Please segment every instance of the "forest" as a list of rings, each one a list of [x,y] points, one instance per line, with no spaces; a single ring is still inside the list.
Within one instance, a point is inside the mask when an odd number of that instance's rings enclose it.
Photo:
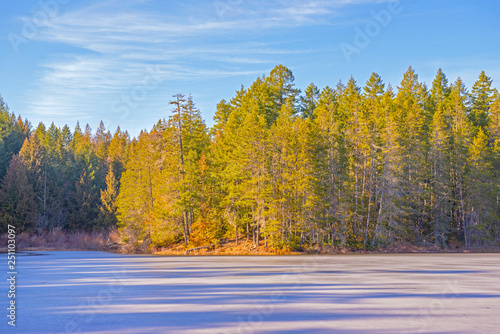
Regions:
[[[247,88],[242,86],[231,99],[220,101],[216,108],[213,127],[207,127],[191,96],[176,94],[170,101],[172,113],[135,138],[119,128],[112,132],[101,123],[94,133],[88,124],[83,129],[78,123],[74,129],[41,123],[36,127],[12,112],[0,97],[0,206],[1,232],[6,232],[8,224],[15,225],[18,231],[35,234],[57,228],[67,231],[107,231],[118,227],[123,242],[135,246],[145,243],[155,248],[184,243],[192,247],[218,243],[222,238],[245,239],[277,249],[292,250],[315,244],[354,249],[373,249],[398,244],[475,247],[500,245],[500,94],[492,85],[492,79],[482,71],[470,92],[459,77],[451,84],[440,68],[429,88],[410,66],[396,89],[384,83],[378,74],[373,73],[362,88],[352,77],[347,82],[320,89],[312,83],[303,91],[295,87],[292,71],[279,64],[268,74],[258,78]]]

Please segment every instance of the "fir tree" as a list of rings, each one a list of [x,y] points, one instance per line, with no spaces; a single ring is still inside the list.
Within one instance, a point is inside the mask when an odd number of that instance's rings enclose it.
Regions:
[[[474,84],[472,88],[471,99],[471,109],[469,115],[470,119],[474,126],[479,127],[483,129],[488,126],[489,118],[489,110],[492,99],[492,94],[493,92],[491,88],[492,81],[491,78],[486,75],[484,71],[482,71],[479,76],[477,81]]]
[[[33,189],[29,181],[27,173],[27,169],[23,162],[22,158],[17,155],[10,161],[6,175],[2,181],[2,185],[0,191],[0,209],[1,231],[6,233],[8,225],[14,225],[17,232],[33,232],[36,226],[37,210]]]

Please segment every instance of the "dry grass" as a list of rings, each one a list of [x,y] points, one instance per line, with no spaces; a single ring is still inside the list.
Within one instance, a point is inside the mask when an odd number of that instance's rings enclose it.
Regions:
[[[250,241],[240,240],[237,246],[234,240],[226,240],[221,246],[205,249],[201,249],[189,252],[189,255],[294,255],[317,254],[329,255],[342,254],[388,254],[429,253],[496,253],[500,252],[500,248],[496,247],[482,248],[441,248],[433,245],[417,246],[403,243],[383,248],[368,250],[351,249],[325,245],[304,246],[301,251],[289,251],[270,248],[266,248],[262,240],[258,247]],[[178,244],[167,248],[160,248],[152,249],[151,253],[159,255],[186,255],[186,250],[191,249],[183,244]]]
[[[74,232],[66,232],[59,228],[53,230],[30,234],[26,233],[21,233],[16,236],[16,251],[78,251],[107,251],[117,245],[119,240],[119,233],[115,230],[100,232],[86,232],[82,231]],[[4,234],[0,236],[0,251],[6,251],[8,236]]]
[[[264,243],[261,239],[260,246],[254,245],[252,241],[243,240],[239,240],[237,245],[234,239],[232,240],[226,240],[219,246],[206,249],[201,249],[189,252],[189,255],[286,255],[297,255],[302,253],[296,252],[284,252],[270,247],[266,248]],[[186,250],[191,249],[183,244],[179,244],[168,248],[153,249],[151,253],[159,255],[186,255]]]
[[[251,241],[239,240],[237,245],[235,240],[224,239],[219,246],[191,251],[188,255],[289,255],[312,254],[369,254],[392,253],[500,253],[500,247],[448,248],[441,248],[432,245],[418,246],[403,243],[373,250],[359,250],[323,245],[304,246],[300,251],[289,251],[281,249],[266,248],[263,239],[258,246]],[[144,249],[123,244],[117,229],[100,232],[66,232],[61,229],[53,229],[55,230],[32,234],[22,233],[16,236],[16,251],[108,251],[118,253],[146,253]],[[181,243],[167,247],[151,249],[150,253],[158,255],[186,255],[186,250],[191,248]],[[0,252],[7,252],[7,234],[1,234],[0,239]]]

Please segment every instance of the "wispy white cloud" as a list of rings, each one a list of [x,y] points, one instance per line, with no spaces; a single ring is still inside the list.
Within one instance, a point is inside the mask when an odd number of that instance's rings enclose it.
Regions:
[[[40,41],[63,44],[75,48],[69,54],[48,56],[49,61],[43,62],[35,84],[27,98],[32,114],[62,118],[67,117],[69,122],[97,111],[103,114],[108,113],[112,98],[121,93],[129,91],[144,80],[149,66],[158,65],[158,82],[171,82],[264,73],[272,63],[276,63],[280,55],[307,51],[283,46],[276,43],[256,43],[251,36],[279,29],[324,24],[322,19],[339,16],[343,6],[371,2],[387,2],[392,0],[323,0],[257,1],[243,2],[227,1],[226,15],[220,15],[212,2],[181,3],[170,11],[162,8],[161,2],[138,0],[118,1],[110,0],[81,5],[77,8],[63,8],[36,37]],[[164,101],[158,100],[158,106],[164,106]],[[252,70],[247,69],[249,64],[253,65]]]

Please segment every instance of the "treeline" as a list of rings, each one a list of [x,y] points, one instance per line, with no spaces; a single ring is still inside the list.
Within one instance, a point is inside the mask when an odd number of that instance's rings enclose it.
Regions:
[[[10,113],[4,101],[0,99],[0,175],[1,179],[0,198],[0,215],[2,231],[6,231],[8,224],[15,225],[18,232],[40,232],[57,228],[62,228],[69,231],[82,230],[98,230],[116,226],[117,222],[114,206],[118,192],[118,182],[127,159],[127,151],[130,141],[129,134],[118,129],[113,135],[105,129],[102,121],[94,136],[88,124],[83,132],[78,123],[73,133],[67,125],[60,129],[53,124],[47,129],[42,122],[33,130],[30,123]]]
[[[216,243],[223,237],[245,238],[277,248],[296,248],[306,244],[328,244],[340,247],[371,248],[399,243],[447,245],[498,245],[500,235],[500,93],[491,87],[492,81],[483,71],[469,93],[459,78],[451,85],[440,69],[430,88],[420,81],[411,66],[395,92],[374,73],[362,88],[353,79],[321,90],[311,83],[303,93],[295,87],[293,73],[281,64],[246,88],[241,88],[230,101],[222,100],[217,106],[213,128],[207,128],[191,97],[176,95],[172,103],[172,115],[158,122],[152,129],[131,140],[125,131],[106,132],[102,123],[94,136],[87,125],[86,130],[40,126],[34,131],[27,122],[14,117],[2,102],[0,215],[4,224],[13,223],[29,231],[61,226],[67,229],[101,229],[119,225],[123,239],[134,246],[143,243],[161,246],[182,242],[195,246]]]

